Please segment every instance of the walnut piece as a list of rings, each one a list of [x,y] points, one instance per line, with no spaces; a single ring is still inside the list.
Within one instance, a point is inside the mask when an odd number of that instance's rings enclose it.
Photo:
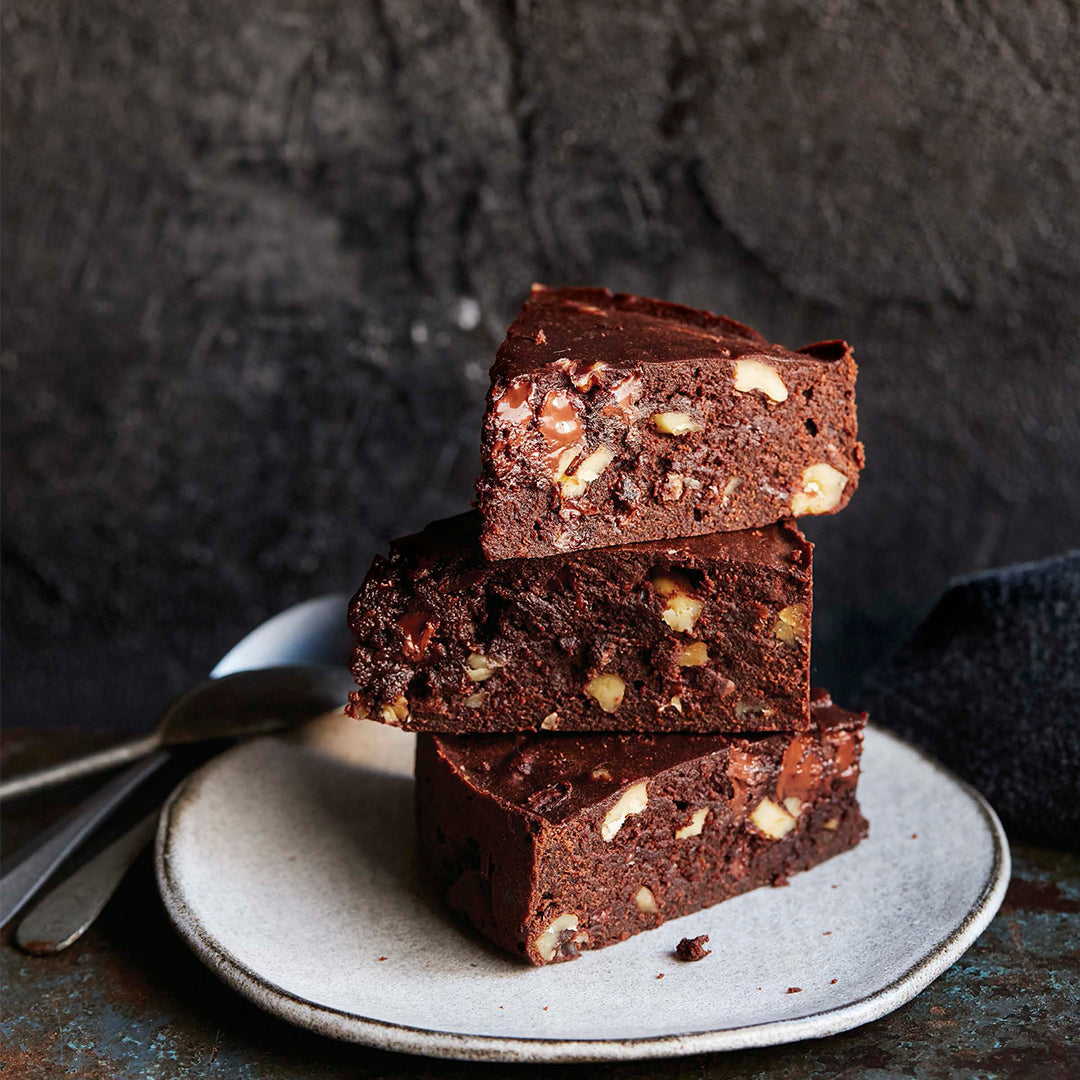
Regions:
[[[648,801],[646,781],[641,781],[628,788],[618,799],[605,816],[601,825],[601,834],[604,841],[608,842],[612,841],[623,825],[627,817],[641,813],[646,808]]]
[[[830,831],[838,831],[840,822],[839,817],[835,817],[828,820],[824,823],[823,828]]]
[[[486,691],[480,691],[467,696],[462,703],[467,707],[473,709],[477,709],[482,707],[487,699],[488,695]]]
[[[558,486],[564,497],[569,498],[575,498],[583,494],[588,485],[578,481],[573,477],[568,476],[568,471],[584,452],[586,448],[584,443],[579,443],[568,447],[561,451],[552,468],[551,477],[553,483]]]
[[[399,696],[393,703],[382,706],[379,711],[379,715],[382,721],[387,724],[396,725],[408,719],[409,715],[407,699],[403,696]]]
[[[734,706],[734,710],[736,717],[741,719],[747,716],[755,716],[766,719],[773,715],[774,710],[760,703],[742,700],[736,702]]]
[[[838,505],[847,482],[847,477],[827,463],[820,463],[807,467],[802,474],[802,487],[793,493],[791,501],[791,512],[795,516],[827,513]]]
[[[687,577],[677,572],[667,574],[657,574],[652,577],[651,582],[659,595],[665,599],[665,606],[661,616],[669,628],[677,632],[687,633],[694,628],[702,609],[702,602],[691,595],[692,587]]]
[[[745,359],[736,362],[734,366],[734,387],[736,391],[743,393],[759,390],[773,402],[781,402],[787,399],[788,391],[784,382],[776,370],[763,362],[749,359]]]
[[[567,938],[567,935],[578,929],[579,923],[578,915],[571,913],[566,913],[556,917],[537,937],[534,944],[537,952],[546,963],[555,959],[557,953],[568,941],[574,944],[582,944],[588,940],[587,932],[582,931]]]
[[[677,661],[679,667],[695,667],[704,666],[708,661],[708,651],[705,642],[696,642],[689,644],[685,644],[680,647],[680,651]]]
[[[653,892],[646,886],[642,886],[635,895],[634,899],[635,905],[640,912],[647,914],[655,914],[658,910],[658,906]]]
[[[793,818],[798,818],[802,811],[803,807],[802,801],[797,796],[788,796],[783,801],[783,806]]]
[[[756,828],[771,839],[778,840],[787,835],[796,825],[795,818],[784,808],[768,798],[764,798],[750,816],[750,820]]]
[[[557,712],[552,712],[543,718],[541,725],[541,730],[555,730],[559,727],[560,719]]]
[[[807,605],[799,603],[784,608],[780,610],[772,628],[773,635],[786,645],[807,644],[809,623]]]
[[[589,485],[602,474],[615,457],[615,451],[602,445],[583,459],[572,475],[562,475],[559,481],[563,496],[570,499],[579,498],[585,493]]]
[[[679,501],[684,493],[684,476],[676,472],[667,472],[659,487],[658,496],[661,502],[666,504]]]
[[[504,662],[491,658],[485,657],[479,653],[471,652],[466,660],[468,678],[474,682],[484,682],[493,675],[497,669],[505,666]]]
[[[692,630],[700,614],[702,607],[702,601],[690,596],[677,595],[668,598],[662,617],[665,622],[673,631],[687,633]]]
[[[598,479],[615,457],[615,451],[607,446],[601,445],[584,459],[575,471],[574,476],[588,483]]]
[[[565,357],[554,362],[552,366],[564,372],[575,388],[583,393],[603,384],[603,373],[609,368],[603,361],[581,362]]]
[[[709,807],[701,807],[692,812],[690,820],[687,824],[676,830],[674,836],[676,840],[688,838],[700,835],[703,831],[705,822],[709,812]]]
[[[612,674],[602,674],[595,677],[585,685],[584,692],[595,700],[602,710],[608,713],[615,713],[623,701],[625,690],[625,683],[619,676]]]
[[[608,766],[603,763],[594,768],[590,774],[591,779],[595,781],[611,781],[613,777]]]
[[[688,578],[676,572],[668,574],[656,574],[651,578],[651,582],[657,593],[663,597],[689,593],[691,588]]]
[[[651,418],[655,428],[660,433],[672,435],[676,437],[703,430],[703,425],[694,419],[690,414],[682,412],[664,412],[653,414]]]

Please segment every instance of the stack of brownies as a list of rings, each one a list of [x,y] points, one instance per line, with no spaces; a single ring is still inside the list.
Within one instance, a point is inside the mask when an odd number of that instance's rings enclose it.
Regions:
[[[420,732],[415,760],[422,855],[446,904],[493,942],[534,965],[568,959],[764,884],[775,884],[857,844],[868,830],[855,798],[865,716],[843,710],[809,682],[813,549],[791,519],[838,511],[851,499],[863,461],[854,398],[856,366],[847,344],[833,340],[790,352],[731,319],[669,303],[596,289],[535,287],[497,354],[483,427],[478,509],[393,543],[389,560],[378,556],[350,607],[356,681],[349,713]]]

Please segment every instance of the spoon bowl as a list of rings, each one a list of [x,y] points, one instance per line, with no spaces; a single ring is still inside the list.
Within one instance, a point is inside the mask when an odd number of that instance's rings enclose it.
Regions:
[[[347,668],[305,664],[282,666],[240,671],[201,682],[177,699],[161,714],[156,731],[161,746],[173,746],[213,739],[248,736],[283,729],[343,705],[355,684]]]
[[[84,757],[0,782],[0,801],[28,794],[143,758],[159,749],[213,739],[243,737],[279,730],[344,704],[353,682],[347,668],[308,664],[297,664],[243,671],[206,680],[184,693],[163,711],[153,733]]]

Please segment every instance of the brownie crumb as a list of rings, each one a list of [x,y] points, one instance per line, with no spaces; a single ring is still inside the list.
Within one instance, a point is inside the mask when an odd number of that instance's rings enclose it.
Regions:
[[[678,958],[683,961],[689,962],[698,961],[711,954],[711,950],[704,947],[709,940],[709,935],[701,935],[691,939],[683,937],[676,947],[675,951]]]
[[[664,978],[664,973],[660,973],[656,976],[657,980],[660,980]]]
[[[786,992],[788,994],[798,993],[802,991],[800,987],[789,987]]]

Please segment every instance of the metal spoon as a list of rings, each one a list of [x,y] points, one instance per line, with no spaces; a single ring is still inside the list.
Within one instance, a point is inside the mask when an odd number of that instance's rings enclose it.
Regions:
[[[346,668],[296,665],[241,672],[208,681],[182,697],[173,709],[185,720],[178,729],[189,736],[182,741],[256,734],[291,726],[342,704],[352,683]],[[22,908],[94,828],[169,757],[169,749],[160,749],[128,768],[0,867],[0,928]]]
[[[152,811],[36,902],[17,927],[14,937],[16,942],[24,951],[37,956],[55,955],[73,945],[91,927],[119,886],[128,870],[155,835],[160,815],[160,805]],[[306,722],[302,730],[320,731],[341,722],[342,710],[336,709]]]
[[[292,665],[239,672],[202,682],[171,703],[161,715],[153,733],[115,747],[14,778],[0,783],[0,801],[37,791],[143,758],[158,749],[206,740],[257,734],[284,727],[343,703],[354,684],[346,669],[311,665]]]

